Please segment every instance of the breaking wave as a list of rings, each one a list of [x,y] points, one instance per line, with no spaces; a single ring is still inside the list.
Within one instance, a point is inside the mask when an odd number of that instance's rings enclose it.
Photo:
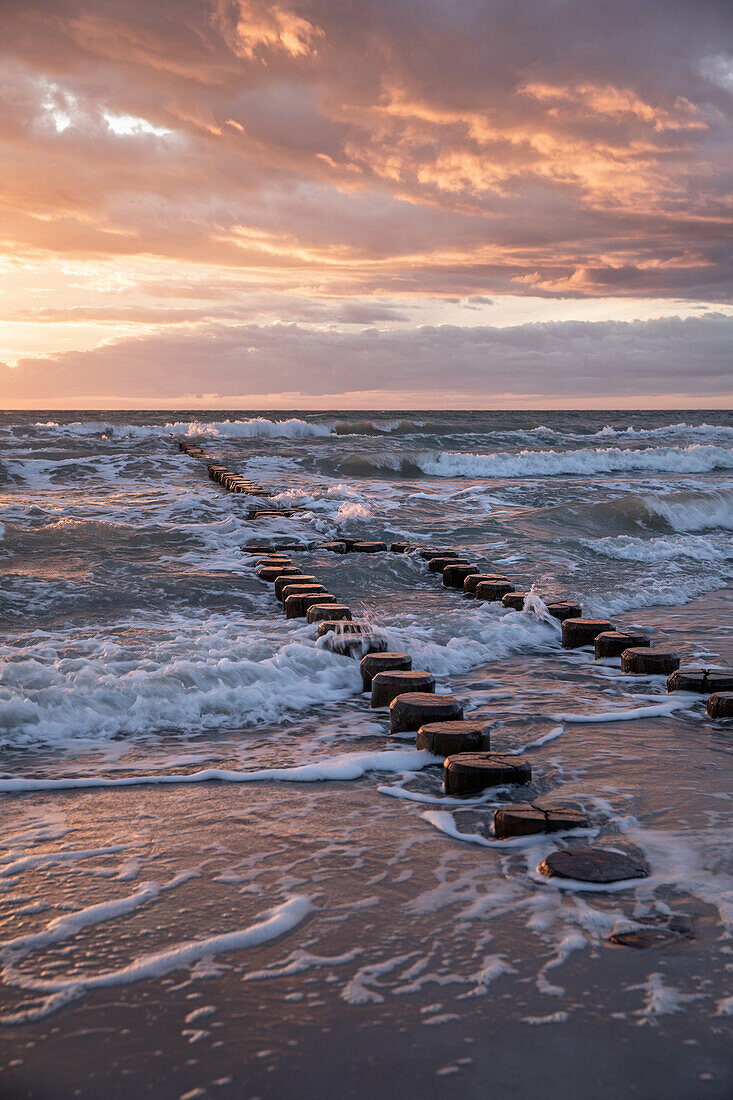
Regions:
[[[382,435],[394,433],[410,434],[418,432],[425,427],[425,421],[416,421],[407,418],[396,420],[387,421],[380,423],[369,419],[357,420],[338,420],[333,426],[333,432],[337,435]],[[440,425],[430,424],[430,432],[440,432]]]
[[[671,494],[666,496],[654,495],[645,495],[641,497],[644,507],[651,516],[658,517],[676,532],[692,532],[718,528],[733,530],[733,489],[704,492]]]
[[[262,417],[241,420],[207,421],[195,420],[174,422],[161,425],[118,424],[108,421],[97,421],[62,423],[54,421],[38,422],[33,426],[43,432],[57,433],[63,436],[88,437],[99,436],[110,440],[167,438],[173,435],[183,435],[194,438],[206,437],[225,438],[292,438],[297,439],[332,435],[332,429],[326,425],[312,423],[295,418],[282,421],[272,420]]]
[[[671,562],[683,557],[702,562],[723,562],[733,560],[733,550],[728,539],[725,546],[720,546],[712,540],[699,535],[692,536],[662,537],[647,539],[628,536],[608,537],[592,540],[581,540],[582,544],[595,552],[617,560],[637,562]]]
[[[471,454],[444,452],[432,459],[423,459],[418,463],[424,473],[435,476],[454,477],[464,476],[502,478],[567,475],[587,476],[592,474],[642,472],[702,473],[718,469],[733,469],[733,450],[712,446],[694,444],[687,447],[650,448],[642,450],[627,450],[616,448],[585,448],[568,452],[524,450],[518,453]]]
[[[693,444],[685,447],[648,448],[644,449],[588,448],[566,451],[544,450],[524,450],[520,452],[473,453],[428,451],[402,452],[393,451],[349,456],[338,463],[340,469],[355,476],[378,476],[383,472],[391,475],[484,478],[521,478],[626,473],[704,473],[719,469],[733,469],[733,449],[708,445]]]

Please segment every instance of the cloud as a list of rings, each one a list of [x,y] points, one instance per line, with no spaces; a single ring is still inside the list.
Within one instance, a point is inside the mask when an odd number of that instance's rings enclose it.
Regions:
[[[232,51],[238,56],[252,60],[272,50],[281,50],[293,58],[310,55],[315,52],[315,43],[323,33],[322,29],[292,11],[277,4],[258,0],[218,0],[215,10],[215,19]]]
[[[629,327],[475,327],[520,295],[529,309],[556,302],[558,318],[575,302],[579,318],[597,301],[635,302],[646,318],[657,301],[680,313],[707,306],[723,314],[731,296],[731,150],[733,143],[731,60],[722,48],[732,30],[730,8],[716,0],[490,0],[366,0],[352,5],[332,0],[3,0],[4,51],[0,69],[0,302],[3,324],[0,356],[13,363],[30,351],[38,357],[0,375],[11,400],[119,393],[167,396],[212,389],[224,395],[286,390],[311,397],[362,391],[478,395],[503,391],[574,396],[573,370],[589,394],[657,392],[720,392],[722,318],[638,323]],[[695,384],[676,374],[680,347],[695,368]],[[457,326],[424,325],[439,315]]]
[[[529,0],[527,4],[384,0],[353,6],[330,0],[277,4],[256,0],[186,0],[156,5],[134,0],[83,5],[73,0],[27,0],[6,5],[3,15],[9,44],[1,85],[7,109],[0,122],[0,149],[5,167],[0,232],[14,251],[126,257],[140,255],[265,271],[288,268],[294,286],[306,276],[344,295],[405,287],[412,293],[435,293],[445,279],[447,294],[491,294],[527,288],[547,295],[672,295],[719,300],[730,293],[729,177],[733,114],[719,46],[731,24],[725,7],[710,0],[606,4],[596,0]]]
[[[0,387],[10,401],[32,403],[40,392],[46,401],[74,406],[76,400],[95,398],[110,405],[135,398],[168,404],[204,390],[214,401],[243,396],[253,399],[279,393],[297,393],[316,403],[327,397],[337,404],[339,394],[401,392],[405,407],[436,407],[445,397],[469,406],[476,397],[483,406],[514,401],[528,403],[558,400],[569,406],[579,402],[622,403],[659,392],[677,394],[696,407],[731,394],[730,356],[733,318],[710,314],[686,319],[669,318],[649,321],[524,324],[507,328],[440,326],[386,332],[372,327],[349,333],[314,329],[297,325],[206,325],[187,335],[167,332],[145,337],[120,339],[95,350],[21,362],[16,368],[0,367]]]

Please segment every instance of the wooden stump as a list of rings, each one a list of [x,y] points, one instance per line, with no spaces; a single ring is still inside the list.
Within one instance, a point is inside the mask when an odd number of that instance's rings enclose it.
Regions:
[[[648,877],[648,870],[640,861],[628,855],[605,849],[604,848],[561,849],[548,855],[538,866],[538,871],[549,877],[557,877],[579,881],[604,884],[632,879]]]
[[[327,551],[340,554],[345,554],[347,551],[346,543],[342,541],[332,541],[324,544],[319,548]]]
[[[650,648],[628,648],[621,654],[621,672],[627,674],[668,674],[679,668],[680,658],[676,652],[660,647]]]
[[[256,574],[260,580],[269,582],[273,582],[280,577],[293,576],[300,576],[300,569],[294,566],[278,565],[268,565],[266,566],[261,566],[256,569]]]
[[[588,826],[588,820],[582,812],[572,807],[545,807],[536,804],[520,803],[502,807],[494,814],[494,830],[497,838],[502,839],[514,836],[565,831]]]
[[[565,831],[570,829],[587,827],[588,823],[588,819],[581,811],[571,807],[551,807],[544,810],[547,818],[547,831],[552,832]]]
[[[447,557],[455,559],[459,559],[459,554],[457,551],[449,549],[444,549],[431,547],[421,549],[420,555],[424,560],[429,561],[434,557]]]
[[[446,566],[450,565],[461,564],[454,556],[438,556],[436,557],[432,557],[428,562],[428,568],[431,573],[443,573]]]
[[[392,734],[416,731],[422,726],[437,721],[453,721],[463,719],[463,705],[451,695],[428,695],[409,690],[392,699],[390,706],[390,726]]]
[[[326,637],[325,646],[332,652],[347,656],[360,658],[369,653],[387,651],[388,647],[387,640],[375,633],[370,625],[364,622],[344,621],[322,621],[316,629],[316,638]]]
[[[350,609],[344,604],[335,603],[331,604],[327,603],[316,603],[308,607],[306,618],[308,623],[311,624],[327,620],[332,621],[338,621],[351,620],[352,616]]]
[[[323,604],[336,602],[336,597],[324,591],[323,593],[296,594],[287,596],[284,602],[285,617],[289,619],[294,618],[305,617],[309,607],[317,603]]]
[[[408,552],[410,548],[410,544],[405,542],[395,542],[390,544],[390,551],[393,553],[401,553],[403,554]]]
[[[412,671],[412,659],[408,654],[388,651],[378,654],[371,654],[362,658],[360,665],[363,687],[364,692],[371,690],[373,678],[377,673],[395,671]]]
[[[418,750],[427,750],[435,755],[445,757],[460,753],[490,750],[490,727],[486,722],[458,720],[452,721],[430,722],[419,727],[416,738],[416,746]]]
[[[593,644],[597,636],[601,633],[613,630],[613,626],[608,620],[598,620],[582,618],[567,618],[562,623],[562,647],[567,648],[576,648]]]
[[[316,581],[300,581],[297,577],[293,577],[293,584],[284,584],[281,589],[280,603],[284,605],[288,596],[304,595],[308,592],[326,592],[326,584],[320,584]],[[287,581],[289,577],[283,577],[283,580]],[[276,578],[280,581],[280,576]]]
[[[504,594],[501,601],[504,607],[514,610],[519,611],[523,610],[527,593],[521,592],[522,593],[511,592]]]
[[[733,691],[733,669],[715,669],[683,667],[672,673],[667,680],[667,692],[684,691],[707,694]]]
[[[476,599],[491,602],[501,602],[506,594],[514,592],[514,586],[508,582],[482,581],[476,585],[475,593]]]
[[[531,781],[531,767],[528,761],[519,757],[492,753],[464,753],[447,757],[444,763],[444,781],[446,795],[470,795],[489,787],[508,785],[522,785]]]
[[[434,692],[435,688],[434,678],[430,673],[422,671],[382,671],[373,675],[371,683],[371,707],[375,708],[389,706],[396,697],[404,693],[421,694]]]
[[[377,653],[388,650],[388,641],[368,633],[363,634],[331,634],[327,635],[326,647],[332,652],[358,660],[364,656],[373,653]]]
[[[644,648],[650,646],[650,638],[643,633],[616,631],[607,631],[598,635],[595,640],[595,659],[620,657],[625,650],[632,647]]]
[[[511,837],[546,833],[546,818],[544,813],[529,803],[519,803],[509,806],[502,807],[494,812],[494,832],[497,839],[506,839]]]
[[[706,708],[708,716],[714,719],[733,718],[733,692],[718,692],[711,695],[708,700]]]
[[[477,566],[469,564],[460,564],[454,563],[446,566],[443,570],[443,585],[450,588],[462,590],[465,579],[468,575],[480,572]]]
[[[290,584],[299,584],[306,585],[318,583],[315,576],[306,574],[300,572],[296,574],[283,576],[277,578],[274,585],[274,590],[276,598],[282,602],[283,596],[283,589]]]
[[[572,618],[574,619],[582,617],[582,610],[579,604],[561,601],[546,604],[549,614],[560,621]]]
[[[386,544],[383,542],[367,542],[365,541],[352,544],[351,551],[358,553],[370,553],[386,552],[387,548]]]
[[[463,587],[464,593],[475,595],[476,588],[478,584],[483,582],[502,583],[508,583],[508,578],[500,574],[478,573],[468,575],[464,580]]]
[[[369,625],[363,622],[357,621],[343,620],[331,621],[327,620],[319,623],[316,633],[316,637],[322,637],[327,634],[331,633],[342,634],[367,634],[371,632]]]

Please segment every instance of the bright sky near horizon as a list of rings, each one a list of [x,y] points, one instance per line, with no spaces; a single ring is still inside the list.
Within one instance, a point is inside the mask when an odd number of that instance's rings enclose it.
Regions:
[[[0,407],[180,407],[381,408],[482,407],[724,407],[733,397],[731,273],[733,146],[733,8],[719,0],[261,0],[2,0],[0,21]]]

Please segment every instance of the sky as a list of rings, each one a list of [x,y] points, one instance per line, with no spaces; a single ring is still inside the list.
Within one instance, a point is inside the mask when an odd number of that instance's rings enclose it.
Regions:
[[[733,161],[733,7],[725,0],[121,0],[0,0],[0,406],[7,408],[713,408],[733,405],[733,326],[731,232]]]

